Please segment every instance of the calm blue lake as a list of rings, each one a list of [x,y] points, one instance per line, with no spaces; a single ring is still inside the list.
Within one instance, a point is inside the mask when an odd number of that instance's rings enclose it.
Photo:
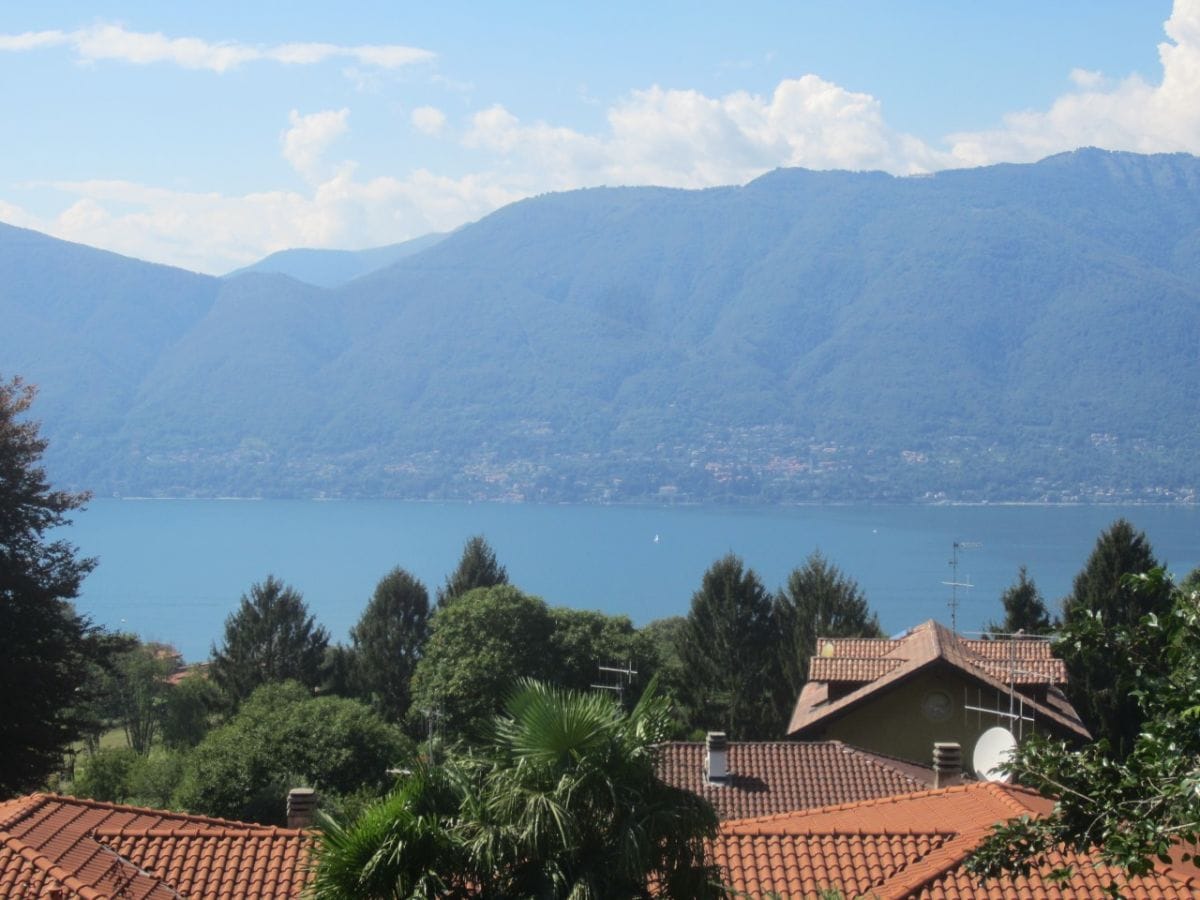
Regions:
[[[407,503],[382,501],[159,501],[95,500],[66,533],[84,554],[99,557],[99,566],[86,581],[78,606],[98,623],[176,645],[191,662],[205,658],[228,616],[250,584],[272,573],[300,590],[319,621],[343,642],[381,576],[394,566],[406,567],[434,591],[457,562],[464,541],[474,534],[485,534],[515,584],[553,604],[628,614],[637,624],[684,613],[707,565],[730,550],[740,555],[773,591],[816,548],[860,583],[889,633],[933,617],[947,622],[952,542],[979,542],[960,554],[959,579],[975,586],[960,593],[959,629],[972,630],[1000,614],[998,597],[1024,563],[1051,604],[1067,592],[1102,529],[1122,515],[1147,533],[1159,557],[1181,576],[1200,563],[1200,509],[1192,507],[959,507],[847,506],[764,509],[669,508]]]

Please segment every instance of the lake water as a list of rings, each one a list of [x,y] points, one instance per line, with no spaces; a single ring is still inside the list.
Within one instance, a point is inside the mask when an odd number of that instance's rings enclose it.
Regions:
[[[952,544],[956,541],[980,544],[960,553],[959,580],[975,585],[960,592],[959,629],[972,630],[1000,615],[999,596],[1025,563],[1053,609],[1085,561],[1099,533],[1120,515],[1146,532],[1160,560],[1181,577],[1200,562],[1200,509],[1193,507],[1064,507],[846,506],[756,509],[403,503],[388,501],[162,501],[95,500],[65,533],[87,555],[99,557],[99,567],[86,579],[78,606],[98,623],[176,645],[190,662],[205,659],[227,616],[250,585],[272,573],[301,591],[316,618],[343,642],[380,577],[396,565],[410,570],[433,592],[457,562],[463,543],[473,534],[485,534],[515,584],[555,604],[627,614],[639,625],[660,617],[684,614],[707,566],[727,552],[738,553],[773,591],[816,548],[859,583],[889,633],[932,617],[948,622]]]

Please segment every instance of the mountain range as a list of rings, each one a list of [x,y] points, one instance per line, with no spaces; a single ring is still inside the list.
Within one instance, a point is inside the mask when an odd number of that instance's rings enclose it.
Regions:
[[[35,411],[51,444],[46,460],[55,482],[121,496],[359,496],[566,501],[776,502],[851,501],[1192,501],[1200,480],[1200,159],[1183,154],[1146,156],[1086,149],[1040,161],[918,176],[780,169],[742,186],[707,189],[599,188],[545,195],[513,204],[455,232],[361,256],[308,251],[277,256],[226,278],[203,277],[0,225],[0,376],[18,374],[41,387]]]

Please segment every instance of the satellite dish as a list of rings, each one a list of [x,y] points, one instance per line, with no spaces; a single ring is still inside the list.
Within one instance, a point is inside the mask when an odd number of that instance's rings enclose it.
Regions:
[[[976,742],[973,753],[972,764],[977,776],[988,781],[1006,783],[1011,780],[1011,775],[1000,771],[999,766],[1009,760],[1017,746],[1016,740],[1010,731],[1002,726],[995,726],[984,732]]]

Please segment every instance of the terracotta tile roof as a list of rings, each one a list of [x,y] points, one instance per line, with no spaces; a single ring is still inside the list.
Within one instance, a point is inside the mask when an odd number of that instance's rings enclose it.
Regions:
[[[728,748],[729,777],[722,785],[708,781],[704,769],[706,750],[704,743],[672,742],[661,746],[657,764],[659,777],[665,782],[700,795],[711,803],[721,819],[752,817],[907,793],[929,787],[933,781],[931,769],[833,741],[821,742],[776,742],[730,742]]]
[[[83,900],[196,900],[221,897],[248,900],[298,897],[309,876],[307,869],[315,841],[312,833],[44,794],[36,794],[0,805],[0,898],[43,898],[58,889],[62,897]]]
[[[1053,802],[1018,787],[983,782],[902,796],[753,819],[724,822],[711,848],[716,862],[722,867],[727,883],[751,897],[762,897],[773,891],[784,897],[810,897],[826,889],[839,889],[845,897],[869,896],[887,900],[926,898],[933,900],[975,900],[979,898],[1108,898],[1106,887],[1115,879],[1123,896],[1158,898],[1200,897],[1200,883],[1195,870],[1158,865],[1150,875],[1132,879],[1097,864],[1091,857],[1058,855],[1027,876],[982,882],[967,874],[963,863],[994,824],[1019,815],[1044,815]],[[1066,863],[1074,870],[1067,884],[1060,886],[1050,873]]]
[[[810,660],[810,679],[800,693],[787,733],[797,737],[935,664],[947,664],[982,685],[1007,693],[1009,683],[1024,687],[1045,687],[1046,699],[1042,700],[1023,693],[1023,704],[1062,731],[1086,738],[1090,735],[1058,687],[1066,682],[1065,664],[1051,655],[1049,643],[1041,640],[985,641],[964,639],[932,620],[912,629],[901,639],[817,639],[818,653]],[[847,682],[857,687],[831,701],[827,685]]]

